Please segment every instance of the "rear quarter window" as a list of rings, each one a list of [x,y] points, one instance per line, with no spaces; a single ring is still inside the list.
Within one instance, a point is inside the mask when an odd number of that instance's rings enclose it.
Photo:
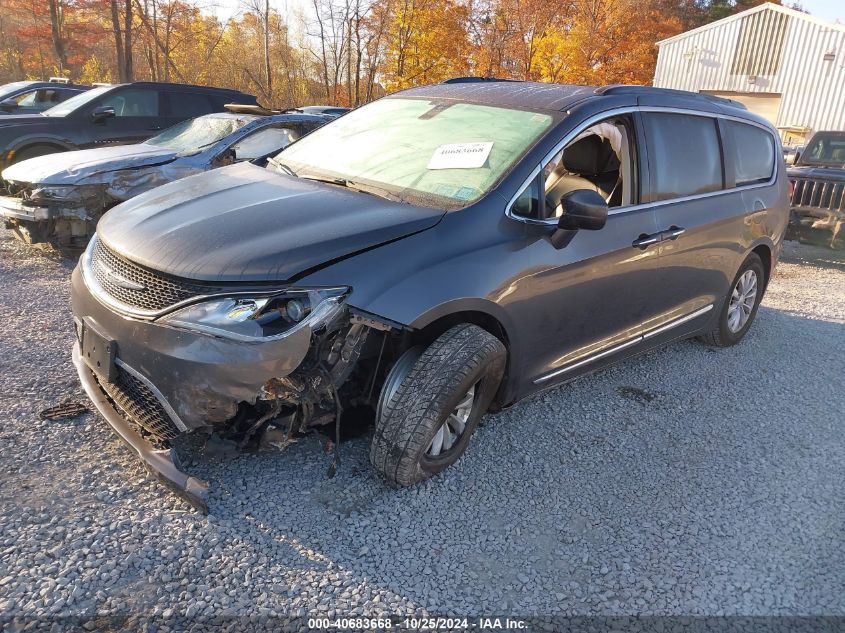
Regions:
[[[213,112],[217,109],[211,99],[208,95],[186,92],[170,92],[168,95],[170,103],[170,108],[171,116],[182,118],[192,118]]]
[[[773,136],[764,129],[751,125],[725,119],[722,124],[733,139],[736,150],[735,161],[735,180],[736,186],[741,186],[767,182],[772,176],[775,164],[775,148]]]
[[[666,200],[717,191],[724,188],[721,149],[716,120],[711,117],[670,113],[643,113],[651,172],[652,200]]]

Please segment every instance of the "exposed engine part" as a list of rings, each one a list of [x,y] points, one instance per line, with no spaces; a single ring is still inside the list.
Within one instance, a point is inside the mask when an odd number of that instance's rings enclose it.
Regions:
[[[355,308],[350,308],[350,322],[354,324],[362,324],[367,326],[372,329],[381,331],[402,330],[408,330],[407,326],[401,324]]]

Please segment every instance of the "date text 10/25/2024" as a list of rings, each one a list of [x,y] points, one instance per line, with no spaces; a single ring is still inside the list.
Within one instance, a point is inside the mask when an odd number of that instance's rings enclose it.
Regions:
[[[492,617],[463,618],[455,617],[431,617],[365,618],[360,617],[344,618],[308,618],[308,628],[315,630],[327,629],[336,630],[384,630],[391,629],[416,631],[421,630],[457,630],[461,629],[470,630],[527,630],[527,621],[514,618]]]

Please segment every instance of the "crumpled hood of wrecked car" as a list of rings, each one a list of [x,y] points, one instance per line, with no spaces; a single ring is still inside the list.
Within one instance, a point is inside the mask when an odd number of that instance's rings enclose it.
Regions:
[[[141,143],[143,144],[123,145],[57,153],[33,158],[15,164],[3,170],[3,178],[10,181],[56,185],[75,185],[84,180],[85,184],[108,183],[110,172],[165,163],[174,160],[178,155],[174,150]]]
[[[326,263],[435,226],[444,215],[444,211],[398,203],[335,186],[297,178],[246,163],[242,163],[190,177],[149,191],[113,208],[99,221],[97,232],[105,244],[137,263],[179,277],[208,281],[283,281]]]

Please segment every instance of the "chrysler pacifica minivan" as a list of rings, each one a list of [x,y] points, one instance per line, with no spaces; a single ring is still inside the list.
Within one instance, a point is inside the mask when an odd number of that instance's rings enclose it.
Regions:
[[[102,415],[156,475],[198,507],[204,507],[207,484],[182,472],[177,455],[185,434],[217,435],[246,446],[271,427],[295,436],[317,426],[339,433],[349,409],[372,411],[374,427],[370,463],[393,485],[412,485],[442,470],[462,456],[483,413],[670,341],[694,336],[717,348],[737,344],[748,332],[776,263],[788,221],[787,188],[776,129],[737,103],[704,95],[633,86],[596,88],[523,82],[459,81],[402,91],[355,110],[294,143],[262,167],[244,163],[184,179],[140,195],[106,213],[73,276],[73,303],[78,339],[73,354],[82,383]]]

